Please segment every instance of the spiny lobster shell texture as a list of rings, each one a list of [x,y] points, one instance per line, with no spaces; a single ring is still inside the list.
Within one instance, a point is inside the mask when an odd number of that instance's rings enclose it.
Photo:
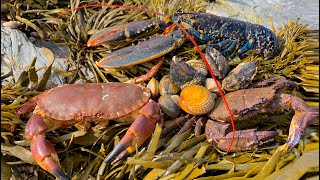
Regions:
[[[63,85],[49,90],[45,92],[38,102],[37,109],[41,111],[46,115],[54,119],[64,121],[73,120],[77,118],[91,118],[97,120],[101,120],[114,119],[128,114],[143,106],[150,98],[151,94],[148,88],[137,85],[113,82],[115,83],[105,83],[75,84]]]

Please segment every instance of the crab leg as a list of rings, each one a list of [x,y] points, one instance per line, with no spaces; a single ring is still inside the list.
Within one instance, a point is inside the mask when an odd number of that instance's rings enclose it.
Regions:
[[[273,107],[277,109],[293,109],[295,112],[290,125],[289,133],[287,143],[288,147],[288,151],[289,151],[296,145],[297,145],[301,138],[303,136],[308,125],[312,120],[318,119],[319,115],[319,108],[315,107],[310,107],[300,98],[299,97],[288,94],[278,94],[279,98],[274,98],[279,100],[274,103],[273,102]]]
[[[61,124],[53,124],[55,123],[47,124],[52,121],[45,121],[42,116],[35,114],[29,119],[25,129],[26,139],[30,141],[31,142],[30,146],[31,152],[35,160],[41,168],[42,168],[52,174],[56,177],[61,179],[64,180],[68,180],[69,178],[63,171],[59,162],[58,156],[56,152],[56,151],[51,143],[45,139],[45,132],[51,130],[56,129],[62,126]]]
[[[98,67],[103,68],[117,68],[130,66],[138,64],[149,61],[162,56],[170,52],[174,49],[180,47],[185,40],[185,36],[181,30],[177,30],[167,35],[163,35],[144,41],[140,42],[136,45],[134,45],[117,50],[111,53],[107,56],[101,59],[97,64]]]
[[[156,127],[156,123],[160,123],[161,124],[162,119],[160,113],[160,108],[157,103],[151,100],[140,109],[139,114],[128,130],[124,136],[113,150],[108,156],[105,160],[106,163],[110,162],[119,154],[123,151],[126,150],[129,154],[135,151],[136,146],[139,147],[147,140],[148,140],[154,131],[155,127]]]
[[[153,67],[147,72],[147,74],[142,75],[138,77],[136,77],[132,79],[131,79],[125,83],[131,83],[136,84],[144,82],[152,78],[159,69],[163,63],[163,60],[162,60],[160,61]]]
[[[38,101],[43,94],[39,94],[41,95],[38,95],[34,97],[30,100],[23,104],[21,107],[17,109],[16,114],[18,118],[19,118],[29,112],[33,110],[36,106]]]

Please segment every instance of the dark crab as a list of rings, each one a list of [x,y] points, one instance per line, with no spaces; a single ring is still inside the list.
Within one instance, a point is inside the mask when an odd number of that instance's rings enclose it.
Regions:
[[[304,133],[310,121],[318,118],[319,114],[319,109],[315,107],[310,107],[300,98],[291,94],[286,94],[277,91],[286,87],[292,88],[296,86],[294,82],[281,78],[273,78],[260,83],[259,86],[273,85],[266,87],[258,87],[250,89],[244,89],[226,94],[225,97],[228,102],[234,117],[234,121],[241,121],[249,119],[259,114],[266,113],[276,113],[284,111],[282,110],[292,109],[295,113],[292,119],[289,131],[288,141],[287,139],[288,150],[292,149],[300,140]],[[218,98],[212,111],[208,114],[211,119],[207,122],[205,131],[208,141],[212,143],[221,150],[227,150],[227,149],[232,137],[232,133],[230,130],[231,125],[226,123],[230,122],[226,107],[221,98]],[[271,139],[279,134],[275,131],[258,131],[254,128],[249,130],[242,130],[236,131],[235,140],[230,150],[232,151],[247,150],[251,150]],[[212,121],[214,120],[220,121],[221,122]]]

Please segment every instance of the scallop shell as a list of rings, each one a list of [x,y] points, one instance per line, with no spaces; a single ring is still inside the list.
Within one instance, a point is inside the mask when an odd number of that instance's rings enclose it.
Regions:
[[[190,60],[186,62],[187,64],[191,66],[196,70],[201,73],[205,76],[207,76],[208,72],[208,70],[205,63],[203,61],[197,60]]]
[[[178,102],[181,108],[182,109],[186,112],[193,115],[201,115],[209,113],[213,109],[215,102],[216,95],[204,87],[203,86],[195,85],[190,85],[182,90],[180,94],[180,98]]]
[[[147,87],[148,88],[150,89],[152,98],[154,98],[158,96],[160,92],[159,87],[159,81],[154,78],[153,78],[148,82]]]
[[[178,104],[179,96],[177,95],[163,95],[162,97],[161,95],[158,101],[158,102],[162,111],[167,115],[172,118],[175,118],[179,116],[181,112],[181,109],[179,105]]]
[[[180,90],[180,88],[171,80],[169,75],[165,75],[160,81],[159,86],[159,90],[161,95],[172,95],[177,94]]]

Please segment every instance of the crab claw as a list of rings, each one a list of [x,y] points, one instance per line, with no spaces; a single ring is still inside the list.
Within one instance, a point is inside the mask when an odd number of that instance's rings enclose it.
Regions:
[[[303,102],[301,105],[301,99],[297,97],[292,97],[293,99],[293,109],[295,109],[295,114],[291,122],[289,132],[287,143],[288,147],[287,151],[291,151],[299,142],[301,138],[305,133],[305,131],[309,123],[313,120],[318,119],[319,115],[319,108],[315,107],[309,107],[305,108],[306,104]],[[303,112],[297,110],[297,109],[305,109]],[[305,107],[303,108],[300,107]]]
[[[235,140],[230,149],[230,152],[242,151],[247,150],[252,150],[263,144],[267,143],[268,142],[273,138],[279,135],[277,131],[258,131],[255,129],[249,129],[247,130],[242,130],[236,131],[235,136]],[[227,150],[230,143],[232,139],[231,124],[217,122],[210,120],[208,120],[206,124],[206,131],[205,129],[206,136],[209,142],[213,144],[219,149],[225,151]],[[225,133],[228,131],[230,133]]]
[[[131,38],[137,37],[148,32],[156,33],[157,31],[165,29],[166,25],[165,21],[159,20],[144,20],[142,21],[137,21],[122,25],[119,25],[111,27],[105,28],[93,34],[87,42],[87,46],[90,47],[98,46],[102,44],[112,42],[119,41]]]
[[[107,56],[101,59],[97,64],[98,67],[103,68],[117,68],[130,66],[143,63],[154,59],[162,56],[170,52],[174,49],[180,47],[185,40],[184,35],[181,30],[177,30],[167,35],[163,35],[144,41],[140,42],[136,45],[134,45],[117,50],[111,53]]]
[[[151,100],[147,103],[140,109],[139,114],[128,130],[124,136],[113,150],[104,161],[104,162],[108,163],[112,161],[115,157],[123,151],[126,150],[129,154],[135,151],[136,146],[139,147],[144,143],[147,141],[154,131],[155,127],[156,127],[156,123],[161,123],[162,118],[161,117],[160,112],[160,108],[157,103]]]
[[[29,120],[26,126],[25,131],[26,135],[26,139],[30,141],[31,142],[30,146],[31,152],[35,160],[41,168],[42,168],[52,174],[56,177],[61,179],[62,180],[68,180],[70,179],[63,171],[59,162],[59,159],[57,154],[56,151],[51,143],[45,139],[45,135],[44,134],[47,129],[50,128],[50,125],[45,123],[47,122],[39,115],[33,115]]]

